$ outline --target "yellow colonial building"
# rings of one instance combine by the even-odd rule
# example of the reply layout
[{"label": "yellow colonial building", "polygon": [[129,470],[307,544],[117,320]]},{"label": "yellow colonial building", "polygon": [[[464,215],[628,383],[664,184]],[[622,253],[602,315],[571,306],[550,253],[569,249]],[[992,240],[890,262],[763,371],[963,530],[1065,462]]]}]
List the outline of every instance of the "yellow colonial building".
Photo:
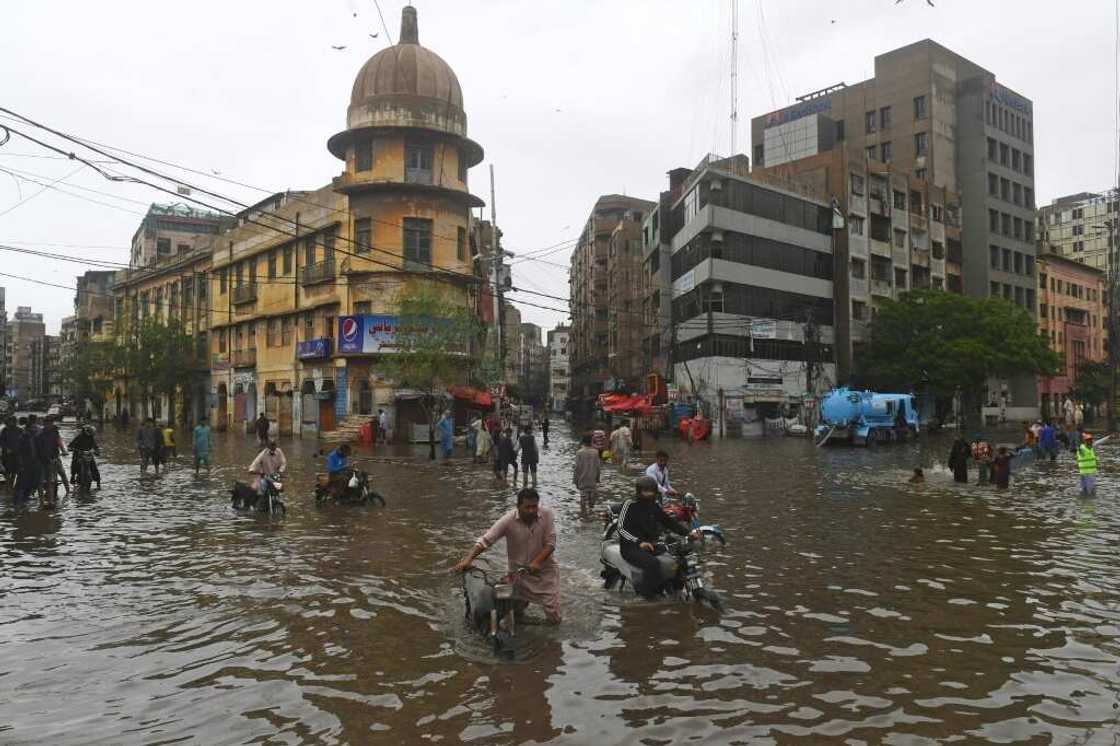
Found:
[{"label": "yellow colonial building", "polygon": [[347,113],[347,128],[329,139],[328,150],[345,163],[342,174],[319,190],[276,194],[239,214],[236,227],[216,237],[212,249],[210,335],[213,417],[215,427],[248,428],[262,410],[280,435],[333,430],[343,417],[370,414],[382,407],[403,426],[420,415],[409,406],[410,394],[396,390],[376,372],[377,348],[361,344],[365,329],[391,327],[401,289],[422,282],[439,282],[474,307],[479,293],[469,241],[472,207],[484,204],[468,192],[467,171],[482,160],[482,147],[468,139],[462,92],[454,72],[439,56],[419,45],[416,8],[405,7],[399,43],[376,53],[358,72]]}]

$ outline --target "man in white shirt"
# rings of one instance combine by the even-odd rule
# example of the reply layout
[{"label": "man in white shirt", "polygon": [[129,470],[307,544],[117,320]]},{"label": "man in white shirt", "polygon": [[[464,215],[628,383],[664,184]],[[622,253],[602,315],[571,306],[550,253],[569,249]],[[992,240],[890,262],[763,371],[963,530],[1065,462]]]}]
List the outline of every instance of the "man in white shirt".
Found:
[{"label": "man in white shirt", "polygon": [[669,457],[668,453],[660,449],[656,455],[656,462],[650,465],[645,471],[645,475],[653,478],[657,485],[659,493],[659,501],[663,501],[667,497],[677,497],[679,494],[672,486],[669,479],[669,471],[668,467]]}]

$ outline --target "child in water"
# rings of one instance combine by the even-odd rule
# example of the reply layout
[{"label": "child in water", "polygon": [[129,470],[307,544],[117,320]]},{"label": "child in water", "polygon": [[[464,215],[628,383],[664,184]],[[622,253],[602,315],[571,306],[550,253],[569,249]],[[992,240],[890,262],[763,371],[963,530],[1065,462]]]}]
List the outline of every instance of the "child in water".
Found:
[{"label": "child in water", "polygon": [[908,482],[912,484],[925,482],[925,478],[923,470],[920,466],[913,469],[913,473]]}]

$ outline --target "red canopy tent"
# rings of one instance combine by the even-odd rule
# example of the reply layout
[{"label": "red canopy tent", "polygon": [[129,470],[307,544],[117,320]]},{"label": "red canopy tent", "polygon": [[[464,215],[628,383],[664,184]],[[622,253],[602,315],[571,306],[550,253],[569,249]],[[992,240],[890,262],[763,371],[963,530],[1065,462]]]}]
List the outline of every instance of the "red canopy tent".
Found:
[{"label": "red canopy tent", "polygon": [[490,409],[493,405],[493,399],[491,393],[467,386],[451,386],[448,390],[452,397],[469,402],[475,406],[485,409]]}]

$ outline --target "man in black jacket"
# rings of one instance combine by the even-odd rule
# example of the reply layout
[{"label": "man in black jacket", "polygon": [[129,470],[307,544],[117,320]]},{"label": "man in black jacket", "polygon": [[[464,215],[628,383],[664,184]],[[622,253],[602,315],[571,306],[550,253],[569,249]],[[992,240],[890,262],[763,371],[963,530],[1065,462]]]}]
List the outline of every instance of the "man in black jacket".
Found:
[{"label": "man in black jacket", "polygon": [[646,597],[654,596],[662,585],[661,567],[656,555],[656,544],[665,530],[695,539],[700,537],[696,530],[690,531],[667,515],[657,501],[658,487],[653,477],[643,476],[636,481],[636,499],[629,499],[623,506],[619,520],[620,551],[623,559],[641,570],[640,582],[635,585],[635,591]]}]

